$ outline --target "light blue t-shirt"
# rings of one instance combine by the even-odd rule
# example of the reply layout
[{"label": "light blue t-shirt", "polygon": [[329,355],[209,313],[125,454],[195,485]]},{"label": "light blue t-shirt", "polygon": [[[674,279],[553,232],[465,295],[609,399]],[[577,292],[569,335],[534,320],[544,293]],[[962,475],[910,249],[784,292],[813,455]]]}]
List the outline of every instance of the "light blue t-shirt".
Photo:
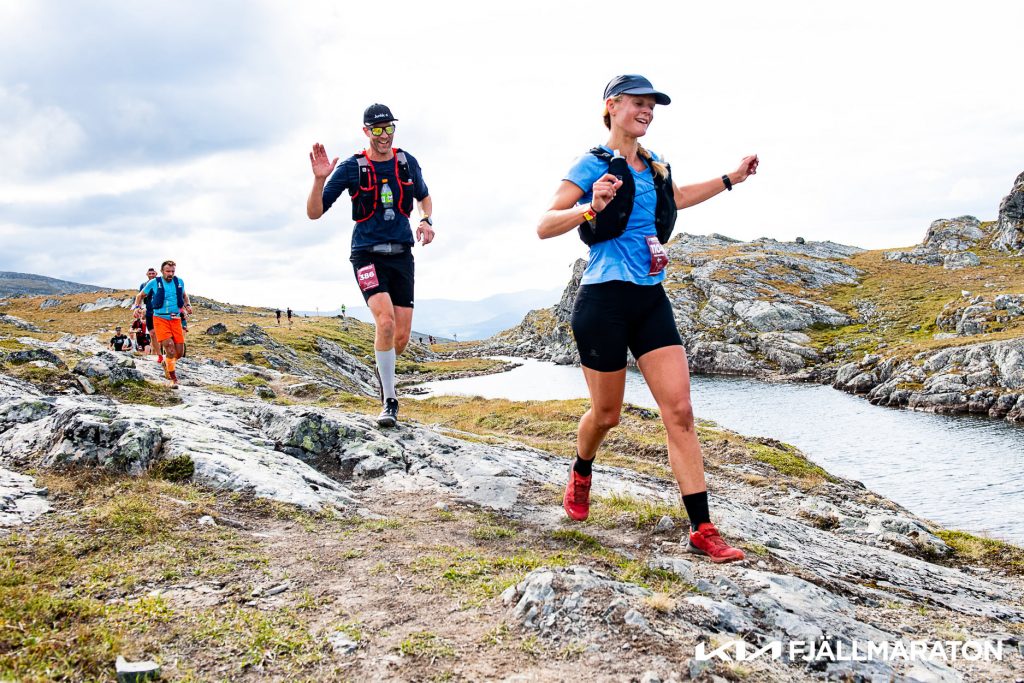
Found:
[{"label": "light blue t-shirt", "polygon": [[[650,250],[646,241],[647,236],[656,235],[655,216],[657,200],[653,177],[650,167],[641,172],[631,169],[636,189],[633,208],[623,234],[616,238],[595,244],[590,246],[588,263],[580,284],[585,285],[617,280],[643,285],[653,285],[662,282],[665,276],[664,271],[653,276],[649,275],[651,260]],[[583,204],[591,200],[593,183],[608,171],[608,163],[588,152],[577,159],[564,179],[573,183],[585,191],[578,203]],[[659,160],[658,156],[651,152],[653,159]],[[603,150],[613,151],[602,145]]]},{"label": "light blue t-shirt", "polygon": [[[180,310],[177,304],[177,295],[174,281],[169,283],[164,280],[164,306],[160,308],[155,308],[155,303],[159,287],[158,283],[163,280],[163,276],[158,276],[151,280],[143,287],[141,291],[147,294],[152,294],[154,303],[154,315],[169,320],[179,317]],[[184,293],[184,281],[179,277],[178,280]]]}]

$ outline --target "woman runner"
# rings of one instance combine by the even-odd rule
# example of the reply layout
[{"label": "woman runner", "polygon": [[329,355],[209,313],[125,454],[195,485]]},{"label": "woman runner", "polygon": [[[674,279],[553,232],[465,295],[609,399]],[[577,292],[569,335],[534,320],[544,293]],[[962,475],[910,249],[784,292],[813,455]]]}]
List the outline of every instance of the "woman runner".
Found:
[{"label": "woman runner", "polygon": [[[589,259],[575,302],[571,323],[592,405],[579,421],[576,457],[571,469],[562,505],[571,519],[582,521],[588,517],[593,460],[604,437],[619,422],[624,393],[628,348],[632,353],[660,409],[667,432],[669,460],[691,524],[688,551],[707,555],[714,563],[744,559],[744,552],[725,543],[710,519],[701,449],[694,428],[687,359],[662,282],[668,258],[660,242],[667,241],[677,210],[696,205],[740,183],[757,171],[757,155],[745,157],[735,172],[704,182],[677,188],[665,163],[638,143],[653,122],[655,105],[669,105],[670,97],[654,89],[646,77],[625,74],[611,80],[605,90],[604,124],[611,131],[606,145],[580,157],[566,175],[536,230],[541,239],[556,237],[578,228],[590,245]],[[619,202],[613,202],[620,188],[624,192]],[[624,157],[627,169],[614,156]],[[608,172],[619,169],[621,177]]]}]

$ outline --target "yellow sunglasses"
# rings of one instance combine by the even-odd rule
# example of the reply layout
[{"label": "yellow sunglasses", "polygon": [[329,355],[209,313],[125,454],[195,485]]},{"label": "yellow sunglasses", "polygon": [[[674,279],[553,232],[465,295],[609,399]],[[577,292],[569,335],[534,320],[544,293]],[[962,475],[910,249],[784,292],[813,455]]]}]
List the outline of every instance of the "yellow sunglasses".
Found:
[{"label": "yellow sunglasses", "polygon": [[386,132],[388,135],[392,135],[395,131],[396,127],[394,125],[390,125],[385,127],[376,127],[370,128],[370,132],[372,136],[376,137],[380,136]]}]

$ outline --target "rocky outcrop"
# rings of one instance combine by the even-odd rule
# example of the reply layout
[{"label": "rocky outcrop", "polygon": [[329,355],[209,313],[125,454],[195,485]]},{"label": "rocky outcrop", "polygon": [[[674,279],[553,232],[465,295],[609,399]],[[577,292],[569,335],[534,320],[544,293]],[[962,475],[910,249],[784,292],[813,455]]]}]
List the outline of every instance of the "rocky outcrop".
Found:
[{"label": "rocky outcrop", "polygon": [[116,299],[112,297],[102,297],[94,302],[83,304],[79,307],[79,312],[91,312],[103,310],[108,310],[114,308],[130,308],[133,300],[130,298],[120,299]]},{"label": "rocky outcrop", "polygon": [[19,329],[31,332],[43,332],[40,328],[33,324],[15,316],[4,314],[0,314],[0,324],[11,325]]},{"label": "rocky outcrop", "polygon": [[126,354],[115,354],[108,351],[100,351],[94,355],[85,357],[78,362],[73,371],[76,374],[95,379],[109,379],[114,382],[137,381],[143,381],[144,377],[137,369],[134,358]]},{"label": "rocky outcrop", "polygon": [[1004,251],[1017,252],[1024,250],[1024,173],[1020,173],[1016,179],[1010,192],[1000,203],[998,220],[993,247]]},{"label": "rocky outcrop", "polygon": [[22,525],[31,522],[50,508],[47,498],[47,489],[37,487],[30,477],[0,467],[0,528]]},{"label": "rocky outcrop", "polygon": [[1024,338],[919,353],[912,360],[884,359],[878,355],[867,355],[860,362],[844,364],[837,370],[834,386],[851,393],[864,394],[874,404],[942,413],[971,413],[1006,419],[1012,422],[1024,422]]},{"label": "rocky outcrop", "polygon": [[936,220],[930,226],[923,243],[908,251],[890,251],[884,253],[884,259],[919,265],[939,265],[952,270],[980,265],[980,258],[969,250],[979,245],[986,236],[979,220],[972,216],[962,216],[958,218]]},{"label": "rocky outcrop", "polygon": [[[687,347],[692,371],[702,373],[749,375],[790,374],[799,372],[818,361],[818,352],[810,346],[810,338],[800,331],[811,327],[845,325],[852,321],[849,316],[813,299],[813,292],[833,285],[857,283],[859,271],[843,261],[863,250],[830,242],[786,243],[764,238],[745,243],[719,235],[700,236],[681,234],[666,247],[672,263],[665,282],[679,331]],[[473,353],[515,355],[566,363],[579,361],[570,326],[572,308],[586,262],[578,260],[558,306],[530,313],[519,326],[482,343]]]}]

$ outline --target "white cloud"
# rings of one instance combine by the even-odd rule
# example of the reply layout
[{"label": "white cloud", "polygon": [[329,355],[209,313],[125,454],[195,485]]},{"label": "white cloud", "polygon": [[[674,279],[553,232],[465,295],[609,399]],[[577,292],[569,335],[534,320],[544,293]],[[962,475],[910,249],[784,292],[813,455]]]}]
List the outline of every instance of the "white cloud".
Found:
[{"label": "white cloud", "polygon": [[145,267],[172,254],[193,291],[240,303],[327,309],[360,300],[347,260],[351,227],[345,198],[317,222],[305,219],[309,146],[317,140],[341,158],[364,147],[360,113],[372,101],[387,102],[400,119],[397,142],[421,160],[435,205],[438,241],[417,251],[417,298],[477,299],[502,291],[560,286],[584,247],[571,235],[540,242],[533,229],[573,157],[606,138],[600,119],[602,87],[616,73],[641,72],[674,97],[672,106],[659,108],[645,145],[668,157],[680,184],[719,176],[751,151],[762,155],[761,172],[746,184],[679,215],[678,230],[697,233],[719,232],[741,238],[827,239],[876,248],[915,244],[933,219],[970,213],[991,220],[1024,159],[1016,32],[1024,16],[1024,5],[931,3],[923,8],[875,1],[848,7],[789,2],[698,6],[658,3],[632,14],[620,3],[544,3],[531,0],[501,5],[395,2],[378,11],[339,3],[176,4],[131,8],[118,4],[6,3],[0,17],[0,147],[8,180],[0,186],[0,270],[23,270],[109,285],[133,285]]}]

